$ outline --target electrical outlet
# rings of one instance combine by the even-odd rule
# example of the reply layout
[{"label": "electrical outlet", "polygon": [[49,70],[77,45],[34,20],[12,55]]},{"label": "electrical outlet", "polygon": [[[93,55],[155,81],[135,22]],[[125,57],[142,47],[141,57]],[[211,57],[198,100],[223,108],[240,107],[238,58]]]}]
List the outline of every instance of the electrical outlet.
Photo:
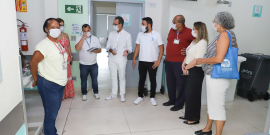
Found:
[{"label": "electrical outlet", "polygon": [[72,76],[72,80],[75,81],[77,81],[77,77],[76,76]]},{"label": "electrical outlet", "polygon": [[72,35],[71,37],[71,41],[76,41],[76,36]]}]

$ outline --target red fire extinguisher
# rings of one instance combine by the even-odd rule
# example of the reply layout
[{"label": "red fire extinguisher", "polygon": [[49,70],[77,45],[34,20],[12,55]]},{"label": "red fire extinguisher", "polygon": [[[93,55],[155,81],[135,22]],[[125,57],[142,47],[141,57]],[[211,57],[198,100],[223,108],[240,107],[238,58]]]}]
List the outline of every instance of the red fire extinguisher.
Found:
[{"label": "red fire extinguisher", "polygon": [[22,24],[21,28],[20,29],[21,44],[21,47],[22,51],[28,51],[28,44],[27,33],[27,29],[25,28],[25,24]]}]

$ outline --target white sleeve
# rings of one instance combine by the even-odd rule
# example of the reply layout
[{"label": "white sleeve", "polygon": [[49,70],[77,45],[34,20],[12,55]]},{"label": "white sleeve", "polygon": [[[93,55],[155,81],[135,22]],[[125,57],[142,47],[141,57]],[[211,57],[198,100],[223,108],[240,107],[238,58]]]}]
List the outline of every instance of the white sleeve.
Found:
[{"label": "white sleeve", "polygon": [[110,32],[109,36],[106,47],[106,49],[108,52],[111,48],[110,42],[111,38],[111,34]]},{"label": "white sleeve", "polygon": [[163,45],[164,43],[162,39],[162,37],[160,33],[157,41],[158,45]]},{"label": "white sleeve", "polygon": [[206,52],[207,44],[208,43],[204,40],[202,40],[198,42],[197,45],[194,46],[197,46],[196,50],[196,54],[195,58],[203,58]]},{"label": "white sleeve", "polygon": [[129,51],[127,52],[130,53],[132,52],[132,39],[130,34],[128,34],[127,41],[127,48],[125,48]]},{"label": "white sleeve", "polygon": [[140,33],[138,33],[136,41],[136,44],[140,44]]}]

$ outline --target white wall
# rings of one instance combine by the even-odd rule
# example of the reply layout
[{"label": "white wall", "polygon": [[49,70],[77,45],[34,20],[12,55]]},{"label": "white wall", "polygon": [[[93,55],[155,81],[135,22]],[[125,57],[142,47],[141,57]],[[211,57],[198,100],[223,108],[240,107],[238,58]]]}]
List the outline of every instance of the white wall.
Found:
[{"label": "white wall", "polygon": [[[220,11],[229,11],[235,17],[236,26],[234,30],[236,34],[238,42],[239,48],[240,48],[239,53],[262,53],[270,55],[269,35],[270,27],[269,28],[270,20],[270,0],[234,0],[231,7],[227,7],[229,6],[224,4],[220,5],[216,4],[217,0],[199,0],[194,2],[190,1],[171,1],[170,20],[171,21],[175,15],[180,14],[184,15],[186,19],[186,26],[192,29],[194,21],[201,21],[206,23],[208,29],[209,37],[210,42],[219,34],[213,31],[212,26],[212,22],[216,13]],[[262,17],[260,18],[256,18],[252,17],[253,7],[255,5],[259,5],[263,6]]]},{"label": "white wall", "polygon": [[[58,9],[57,0],[27,0],[27,10],[29,10],[25,13],[17,12],[17,19],[19,19],[26,23],[30,27],[27,27],[28,41],[28,46],[29,50],[22,53],[25,55],[31,55],[34,53],[35,47],[40,41],[46,37],[46,35],[43,31],[43,27],[44,21],[48,18],[52,17],[57,18],[58,16]],[[22,24],[20,22],[16,22],[20,25]]]},{"label": "white wall", "polygon": [[20,102],[22,101],[21,81],[20,76],[19,67],[20,67],[18,58],[19,54],[18,42],[17,31],[16,24],[17,26],[16,18],[16,14],[15,10],[14,1],[8,0],[1,0],[0,3],[0,18],[5,18],[0,20],[0,30],[1,28],[0,37],[0,51],[2,68],[3,78],[3,82],[0,83],[0,121],[2,121],[5,116]]},{"label": "white wall", "polygon": [[[162,22],[161,24],[162,20],[161,22],[162,16],[162,0],[145,0],[145,17],[151,17],[153,21],[153,26],[154,30],[159,31],[157,32],[161,32],[161,26]],[[148,5],[147,7],[148,3],[154,3],[158,4],[158,7],[154,8],[152,7],[148,7]]]},{"label": "white wall", "polygon": [[51,18],[58,18],[58,5],[57,0],[44,0],[44,9],[45,13],[44,11],[45,16],[44,14],[45,19],[53,17]]},{"label": "white wall", "polygon": [[171,27],[172,21],[172,19],[170,17],[170,4],[171,0],[162,0],[162,14],[161,23],[162,23],[161,30],[161,34],[163,39],[164,45],[164,54],[166,54],[167,39],[168,35],[169,32]]}]

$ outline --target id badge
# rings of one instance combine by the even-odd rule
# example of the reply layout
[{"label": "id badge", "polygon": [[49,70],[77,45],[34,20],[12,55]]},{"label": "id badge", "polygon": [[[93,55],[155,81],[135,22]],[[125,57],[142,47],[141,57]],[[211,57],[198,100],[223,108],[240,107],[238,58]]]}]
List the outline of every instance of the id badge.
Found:
[{"label": "id badge", "polygon": [[181,39],[175,39],[174,42],[174,44],[179,44],[180,40]]},{"label": "id badge", "polygon": [[62,67],[63,65],[63,70],[66,70],[67,68],[67,62],[63,62]]},{"label": "id badge", "polygon": [[116,54],[118,49],[118,48],[115,48],[113,49]]}]

